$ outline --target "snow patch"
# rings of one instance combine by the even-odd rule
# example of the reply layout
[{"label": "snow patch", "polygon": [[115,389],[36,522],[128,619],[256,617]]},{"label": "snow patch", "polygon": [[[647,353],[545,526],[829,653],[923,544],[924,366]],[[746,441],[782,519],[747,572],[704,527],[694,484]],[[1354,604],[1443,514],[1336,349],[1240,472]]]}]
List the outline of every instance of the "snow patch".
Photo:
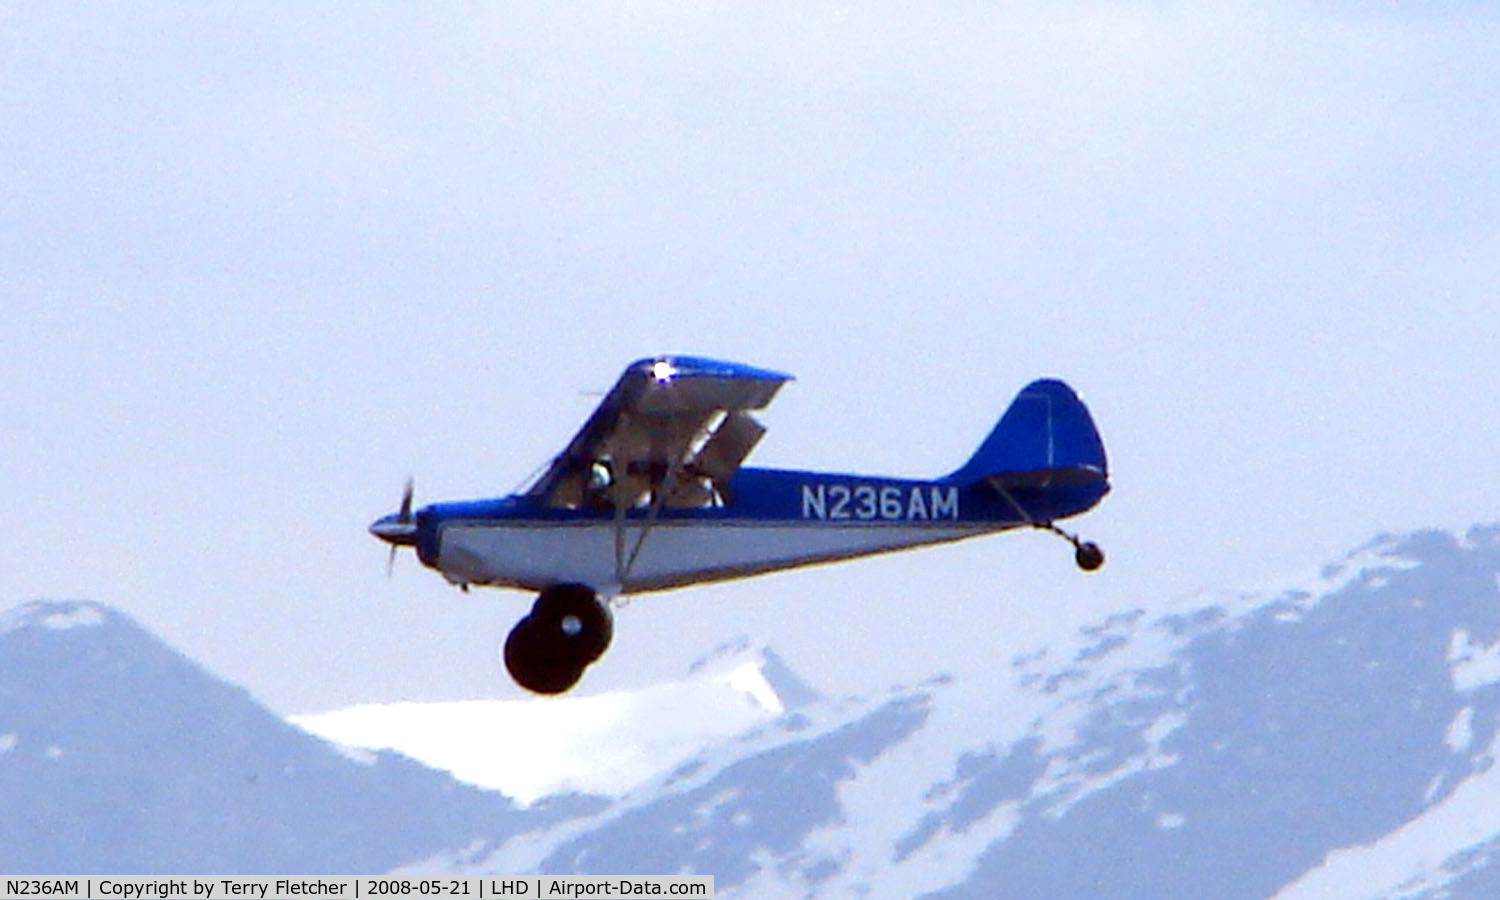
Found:
[{"label": "snow patch", "polygon": [[1445,773],[1440,773],[1432,778],[1425,790],[1423,796],[1423,805],[1430,805],[1437,796],[1448,780]]},{"label": "snow patch", "polygon": [[699,666],[690,678],[637,690],[608,692],[591,696],[542,698],[536,700],[369,704],[320,714],[289,717],[291,723],[342,746],[346,753],[396,751],[473,785],[497,790],[526,806],[552,794],[583,793],[620,797],[650,779],[673,770],[709,744],[738,735],[781,716],[787,707],[765,676],[763,655],[730,649]]},{"label": "snow patch", "polygon": [[[1401,894],[1434,891],[1453,878],[1455,873],[1444,865],[1468,848],[1478,846],[1500,832],[1500,806],[1493,801],[1500,789],[1500,767],[1492,766],[1461,781],[1443,801],[1409,822],[1370,843],[1340,848],[1327,854],[1321,864],[1302,874],[1275,895],[1278,900],[1297,898],[1355,897],[1383,896],[1398,890]],[[1500,735],[1490,750],[1490,754],[1500,751]]]},{"label": "snow patch", "polygon": [[763,674],[760,664],[754,661],[749,661],[731,670],[724,678],[724,682],[733,689],[743,694],[763,710],[774,715],[778,715],[785,711],[785,707]]},{"label": "snow patch", "polygon": [[1386,535],[1375,539],[1352,552],[1338,562],[1289,578],[1283,577],[1236,593],[1240,602],[1223,603],[1231,613],[1239,613],[1271,601],[1281,601],[1293,610],[1309,608],[1325,597],[1337,593],[1363,579],[1372,590],[1389,584],[1391,574],[1420,567],[1422,561],[1399,555],[1397,551],[1407,536]]},{"label": "snow patch", "polygon": [[334,741],[328,741],[344,758],[361,765],[374,766],[379,762],[379,755],[376,751],[344,744]]},{"label": "snow patch", "polygon": [[104,624],[105,617],[101,609],[91,604],[76,604],[73,608],[55,611],[44,616],[41,621],[44,626],[53,630],[65,630],[77,627],[92,627]]},{"label": "snow patch", "polygon": [[1474,707],[1468,705],[1457,714],[1445,733],[1445,743],[1452,752],[1460,753],[1468,749],[1473,739],[1472,721],[1474,714]]},{"label": "snow patch", "polygon": [[1456,536],[1458,545],[1463,551],[1480,550],[1493,546],[1500,546],[1500,524],[1485,524],[1466,527],[1459,526],[1447,529]]},{"label": "snow patch", "polygon": [[1089,796],[1112,786],[1132,776],[1168,768],[1180,762],[1180,755],[1162,752],[1162,742],[1187,722],[1186,714],[1174,709],[1154,720],[1143,732],[1146,746],[1143,752],[1126,757],[1118,766],[1095,774],[1092,767],[1107,751],[1100,751],[1079,757],[1054,756],[1038,783],[1036,794],[1060,796],[1060,800],[1047,808],[1043,813],[1051,819],[1059,819],[1074,805]]},{"label": "snow patch", "polygon": [[109,618],[106,609],[98,604],[85,601],[31,601],[0,614],[0,634],[25,628],[38,626],[54,630],[65,630],[78,627],[97,627],[105,624]]},{"label": "snow patch", "polygon": [[1447,658],[1449,663],[1454,689],[1460,692],[1468,692],[1480,687],[1500,682],[1500,639],[1489,645],[1473,642],[1465,629],[1457,629],[1452,632]]}]

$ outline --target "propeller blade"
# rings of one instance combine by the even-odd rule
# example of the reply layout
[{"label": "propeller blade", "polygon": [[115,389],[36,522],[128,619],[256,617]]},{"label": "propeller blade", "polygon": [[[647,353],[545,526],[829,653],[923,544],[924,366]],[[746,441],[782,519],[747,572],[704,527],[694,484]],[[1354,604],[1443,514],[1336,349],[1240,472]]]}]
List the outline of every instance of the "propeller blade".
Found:
[{"label": "propeller blade", "polygon": [[392,544],[389,553],[386,569],[387,579],[393,578],[394,566],[396,561],[397,551],[397,545]]},{"label": "propeller blade", "polygon": [[403,493],[398,516],[398,520],[404,523],[411,521],[411,511],[414,489],[414,479],[410,476],[406,482]]}]

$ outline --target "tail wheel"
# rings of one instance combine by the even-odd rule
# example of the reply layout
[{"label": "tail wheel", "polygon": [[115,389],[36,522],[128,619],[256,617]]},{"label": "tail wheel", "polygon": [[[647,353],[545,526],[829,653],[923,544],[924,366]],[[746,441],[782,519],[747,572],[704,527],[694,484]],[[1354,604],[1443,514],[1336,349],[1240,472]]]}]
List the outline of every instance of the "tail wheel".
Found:
[{"label": "tail wheel", "polygon": [[564,584],[548,589],[539,596],[530,613],[515,626],[505,642],[503,657],[507,669],[518,684],[534,693],[557,694],[565,692],[577,683],[586,667],[598,659],[608,647],[612,637],[612,618],[593,590],[584,585]]},{"label": "tail wheel", "polygon": [[1082,542],[1077,545],[1075,553],[1075,560],[1078,566],[1085,571],[1095,571],[1103,565],[1105,558],[1102,549],[1096,544],[1092,542]]},{"label": "tail wheel", "polygon": [[[1094,542],[1081,540],[1079,537],[1060,528],[1051,522],[1038,522],[1032,521],[1031,525],[1036,528],[1049,531],[1071,542],[1075,549],[1075,562],[1080,569],[1090,572],[1095,571],[1102,567],[1105,561],[1104,551]],[[1011,503],[1024,514],[1024,510],[1012,498]],[[1009,500],[1009,494],[1005,494]]]}]

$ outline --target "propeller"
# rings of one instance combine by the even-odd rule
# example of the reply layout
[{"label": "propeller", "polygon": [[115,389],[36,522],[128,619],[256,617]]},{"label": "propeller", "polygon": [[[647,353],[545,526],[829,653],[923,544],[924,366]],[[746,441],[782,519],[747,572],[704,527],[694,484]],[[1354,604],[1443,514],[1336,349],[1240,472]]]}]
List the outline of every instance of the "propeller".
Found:
[{"label": "propeller", "polygon": [[[414,534],[411,512],[414,490],[414,476],[409,476],[405,483],[397,519],[398,524],[412,525]],[[390,548],[387,564],[387,578],[392,577],[398,546],[393,543]]]},{"label": "propeller", "polygon": [[387,576],[392,575],[397,549],[401,546],[415,546],[417,527],[412,511],[414,488],[414,480],[409,477],[406,482],[398,512],[380,518],[369,526],[370,533],[391,545],[387,566]]},{"label": "propeller", "polygon": [[412,521],[411,516],[411,512],[414,490],[414,478],[409,476],[405,484],[398,514],[398,521],[404,523],[408,523]]}]

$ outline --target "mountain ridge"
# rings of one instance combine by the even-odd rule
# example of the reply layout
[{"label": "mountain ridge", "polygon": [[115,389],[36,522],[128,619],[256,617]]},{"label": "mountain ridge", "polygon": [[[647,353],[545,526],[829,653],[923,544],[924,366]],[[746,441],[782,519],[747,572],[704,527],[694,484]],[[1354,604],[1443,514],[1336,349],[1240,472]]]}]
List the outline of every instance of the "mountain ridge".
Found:
[{"label": "mountain ridge", "polygon": [[[1500,808],[1490,800],[1500,773],[1500,525],[1481,525],[1459,534],[1433,530],[1381,536],[1314,572],[1257,590],[1209,592],[1164,603],[1142,603],[1078,626],[1072,638],[860,696],[821,697],[769,649],[731,642],[682,680],[609,701],[639,713],[648,698],[688,719],[750,710],[679,745],[673,758],[607,796],[539,795],[526,810],[391,753],[371,752],[375,764],[353,762],[332,745],[243,711],[248,695],[220,682],[173,695],[183,660],[167,648],[131,640],[84,640],[111,631],[112,613],[95,605],[31,606],[0,616],[0,796],[56,808],[113,846],[112,862],[160,863],[130,836],[103,831],[123,799],[207,792],[129,767],[143,751],[204,726],[220,718],[222,739],[254,749],[258,735],[285,738],[320,760],[297,790],[358,794],[346,765],[400,785],[441,808],[446,825],[403,821],[379,852],[345,863],[425,875],[713,876],[723,897],[827,897],[1490,896],[1500,887]],[[215,841],[261,829],[300,834],[317,823],[290,817],[273,823],[260,806],[238,805],[245,822],[183,817]],[[0,828],[0,866],[9,847],[89,849],[67,830],[26,828],[13,817]],[[262,789],[295,781],[264,763]],[[39,778],[73,764],[82,781]],[[616,737],[650,725],[645,715],[625,721]],[[93,721],[100,734],[70,730],[73,720]],[[160,690],[156,705],[139,702],[153,685]]]},{"label": "mountain ridge", "polygon": [[[1327,861],[1410,826],[1490,770],[1500,702],[1500,570],[1500,526],[1477,526],[1460,536],[1434,531],[1382,536],[1318,571],[1273,590],[1223,591],[1119,612],[1079,628],[1074,643],[1016,655],[991,679],[945,675],[882,696],[815,703],[701,754],[680,778],[664,780],[592,817],[527,837],[457,870],[581,874],[613,866],[713,874],[727,896],[1021,897],[1040,896],[1269,896],[1304,879],[1347,888],[1352,882],[1318,874]],[[1472,884],[1494,875],[1472,861],[1486,854],[1486,837],[1451,836],[1447,854]],[[1442,870],[1422,881],[1435,891],[1457,880]],[[801,798],[792,811],[778,797]]]},{"label": "mountain ridge", "polygon": [[395,754],[378,754],[361,763],[286,723],[257,704],[244,689],[224,683],[155,638],[126,616],[100,604],[78,601],[36,601],[11,610],[0,619],[0,797],[27,814],[0,816],[0,869],[32,873],[141,875],[336,871],[372,875],[435,850],[508,834],[559,813],[555,810],[518,811],[497,794],[477,790]]}]

